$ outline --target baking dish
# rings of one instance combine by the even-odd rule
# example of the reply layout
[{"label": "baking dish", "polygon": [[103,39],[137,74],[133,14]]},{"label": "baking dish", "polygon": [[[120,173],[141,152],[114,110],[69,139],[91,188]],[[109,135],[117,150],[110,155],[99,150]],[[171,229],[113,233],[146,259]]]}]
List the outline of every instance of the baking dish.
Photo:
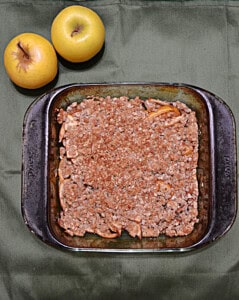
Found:
[{"label": "baking dish", "polygon": [[[74,251],[115,252],[185,252],[207,245],[221,237],[230,229],[235,219],[237,211],[237,170],[235,124],[232,112],[223,100],[211,93],[200,88],[184,84],[152,83],[107,83],[103,84],[72,84],[54,89],[46,93],[34,101],[27,111],[24,119],[23,132],[22,175],[22,212],[25,223],[33,233],[46,243],[60,248]],[[125,233],[117,239],[105,239],[89,233],[84,237],[72,237],[65,233],[63,229],[59,227],[57,220],[60,210],[58,191],[58,179],[56,172],[59,162],[59,144],[58,140],[59,126],[56,121],[57,110],[62,107],[64,108],[72,102],[79,101],[90,95],[109,96],[115,97],[126,95],[133,98],[139,96],[143,99],[152,97],[167,101],[179,101],[183,102],[196,112],[199,129],[199,155],[197,173],[199,188],[198,204],[199,208],[199,223],[195,227],[192,233],[183,237],[174,237],[160,236],[156,238],[144,238],[140,240],[136,238],[132,238]]]}]

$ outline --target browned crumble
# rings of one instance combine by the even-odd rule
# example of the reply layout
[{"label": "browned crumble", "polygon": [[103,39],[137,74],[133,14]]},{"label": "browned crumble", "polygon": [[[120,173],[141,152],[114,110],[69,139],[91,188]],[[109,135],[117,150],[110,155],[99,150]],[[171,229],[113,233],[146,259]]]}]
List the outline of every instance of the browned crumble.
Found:
[{"label": "browned crumble", "polygon": [[194,226],[198,221],[198,185],[196,172],[198,157],[198,128],[195,112],[179,101],[170,103],[151,98],[144,101],[139,98],[129,99],[125,96],[117,98],[91,96],[79,103],[72,103],[66,110],[60,109],[57,119],[61,127],[59,137],[61,143],[60,152],[60,162],[58,170],[59,180],[59,193],[62,210],[58,222],[61,227],[70,235],[83,236],[87,233],[93,233],[106,238],[115,238],[120,236],[123,230],[127,231],[131,237],[157,237],[162,234],[169,236],[182,236],[187,235],[193,231]]}]

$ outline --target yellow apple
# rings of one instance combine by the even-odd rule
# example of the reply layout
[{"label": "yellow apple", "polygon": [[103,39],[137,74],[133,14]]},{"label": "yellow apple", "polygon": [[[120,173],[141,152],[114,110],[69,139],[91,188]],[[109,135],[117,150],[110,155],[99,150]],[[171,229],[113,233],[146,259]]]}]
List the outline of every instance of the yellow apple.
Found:
[{"label": "yellow apple", "polygon": [[92,10],[82,6],[74,5],[68,7],[64,9],[57,15],[53,21],[51,29],[51,36],[52,42],[58,54],[68,61],[76,63],[83,62],[87,61],[95,56],[101,49],[104,43],[105,37],[105,30],[104,25],[99,15]]},{"label": "yellow apple", "polygon": [[4,53],[4,65],[7,73],[11,80],[17,85],[23,88],[30,89],[34,89],[39,88],[47,84],[53,80],[57,74],[58,66],[57,56],[54,48],[50,42],[45,38],[37,34],[33,33],[22,33],[11,40],[6,47]]}]

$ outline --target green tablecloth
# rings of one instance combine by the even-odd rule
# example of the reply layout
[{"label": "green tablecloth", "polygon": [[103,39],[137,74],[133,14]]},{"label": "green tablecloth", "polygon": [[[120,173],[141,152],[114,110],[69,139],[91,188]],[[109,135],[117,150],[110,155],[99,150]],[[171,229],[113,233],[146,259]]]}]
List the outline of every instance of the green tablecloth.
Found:
[{"label": "green tablecloth", "polygon": [[239,224],[237,220],[226,236],[209,247],[187,254],[162,255],[95,254],[70,253],[57,250],[46,245],[31,234],[23,222],[21,214],[21,171],[22,123],[26,109],[38,95],[45,91],[28,92],[15,88],[6,75],[3,65],[3,51],[10,38],[20,33],[29,31],[38,33],[50,39],[50,26],[55,15],[66,6],[78,3],[94,9],[103,19],[106,29],[106,37],[105,50],[101,59],[94,65],[84,69],[72,68],[59,63],[59,75],[55,86],[76,82],[112,82],[133,81],[182,82],[203,87],[223,98],[231,108],[237,121],[239,116],[239,1],[119,1],[32,1],[28,0],[8,1],[0,0],[0,49],[1,53],[0,82],[0,270],[0,299],[161,299],[239,299]]}]

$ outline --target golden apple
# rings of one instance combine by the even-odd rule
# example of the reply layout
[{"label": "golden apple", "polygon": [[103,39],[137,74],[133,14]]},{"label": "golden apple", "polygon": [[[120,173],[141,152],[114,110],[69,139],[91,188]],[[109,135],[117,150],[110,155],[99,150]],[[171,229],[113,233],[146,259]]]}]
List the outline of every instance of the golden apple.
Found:
[{"label": "golden apple", "polygon": [[47,84],[53,80],[57,74],[58,66],[57,56],[54,48],[50,42],[46,39],[38,34],[30,33],[22,33],[11,40],[6,47],[4,53],[4,65],[7,73],[11,80],[17,85],[23,88],[32,89],[39,88]]},{"label": "golden apple", "polygon": [[101,49],[104,43],[105,37],[105,30],[104,25],[99,15],[92,10],[82,6],[74,5],[68,7],[64,9],[57,15],[53,21],[51,29],[51,36],[52,42],[58,54],[68,61],[73,62],[83,62],[87,61],[95,56]]}]

